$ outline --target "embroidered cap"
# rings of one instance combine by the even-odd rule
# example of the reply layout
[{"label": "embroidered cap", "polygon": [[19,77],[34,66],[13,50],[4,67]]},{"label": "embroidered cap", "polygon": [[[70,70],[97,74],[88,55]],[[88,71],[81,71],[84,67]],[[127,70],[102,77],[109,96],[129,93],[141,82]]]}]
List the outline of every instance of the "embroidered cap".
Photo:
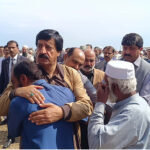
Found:
[{"label": "embroidered cap", "polygon": [[130,79],[135,78],[135,72],[133,64],[129,62],[119,60],[115,60],[113,61],[109,61],[107,64],[105,74],[106,72],[106,75],[112,78],[119,79]]}]

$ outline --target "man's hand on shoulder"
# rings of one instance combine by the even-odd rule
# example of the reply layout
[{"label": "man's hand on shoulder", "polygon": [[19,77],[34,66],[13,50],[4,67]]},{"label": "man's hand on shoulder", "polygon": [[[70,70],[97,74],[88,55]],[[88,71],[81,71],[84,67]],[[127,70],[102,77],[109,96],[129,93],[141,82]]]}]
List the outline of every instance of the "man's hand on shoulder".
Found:
[{"label": "man's hand on shoulder", "polygon": [[15,96],[18,96],[23,97],[30,101],[32,103],[38,103],[36,104],[44,103],[45,98],[44,97],[41,92],[36,89],[43,89],[43,87],[41,86],[33,85],[29,85],[31,86],[21,87],[17,88],[15,92]]},{"label": "man's hand on shoulder", "polygon": [[63,117],[63,111],[61,107],[51,103],[47,103],[43,104],[38,105],[43,108],[46,108],[32,113],[31,113],[29,117],[29,120],[31,120],[31,122],[37,124],[35,125],[40,125],[52,123],[62,119]]}]

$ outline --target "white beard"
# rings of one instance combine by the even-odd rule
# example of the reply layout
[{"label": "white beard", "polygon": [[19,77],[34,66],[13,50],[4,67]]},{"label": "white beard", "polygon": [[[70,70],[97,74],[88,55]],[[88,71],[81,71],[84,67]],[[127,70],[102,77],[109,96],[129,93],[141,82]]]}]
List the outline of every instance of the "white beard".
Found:
[{"label": "white beard", "polygon": [[117,99],[117,98],[114,94],[111,88],[111,85],[109,83],[109,92],[110,90],[108,97],[108,101],[110,101],[112,103],[116,103]]}]

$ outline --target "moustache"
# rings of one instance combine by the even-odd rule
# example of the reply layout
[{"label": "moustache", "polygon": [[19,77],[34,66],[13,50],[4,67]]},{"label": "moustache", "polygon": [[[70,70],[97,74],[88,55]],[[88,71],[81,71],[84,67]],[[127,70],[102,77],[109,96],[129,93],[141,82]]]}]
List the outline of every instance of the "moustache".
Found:
[{"label": "moustache", "polygon": [[91,69],[93,67],[88,66],[84,66],[84,68]]},{"label": "moustache", "polygon": [[106,58],[110,58],[107,56],[103,57]]},{"label": "moustache", "polygon": [[124,56],[132,57],[131,56],[130,54],[124,54]]},{"label": "moustache", "polygon": [[49,59],[49,57],[45,54],[41,54],[37,57],[40,58],[44,58]]}]

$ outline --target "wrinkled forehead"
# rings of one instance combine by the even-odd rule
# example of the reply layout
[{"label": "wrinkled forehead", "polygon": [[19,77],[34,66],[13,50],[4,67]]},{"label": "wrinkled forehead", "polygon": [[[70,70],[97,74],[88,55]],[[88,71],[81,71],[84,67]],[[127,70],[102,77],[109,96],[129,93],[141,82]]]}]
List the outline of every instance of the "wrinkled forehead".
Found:
[{"label": "wrinkled forehead", "polygon": [[94,51],[86,51],[85,54],[85,59],[95,59],[96,56]]},{"label": "wrinkled forehead", "polygon": [[53,39],[46,40],[40,39],[42,40],[38,40],[37,43],[37,48],[40,46],[49,46],[55,48],[56,48],[55,40]]}]

